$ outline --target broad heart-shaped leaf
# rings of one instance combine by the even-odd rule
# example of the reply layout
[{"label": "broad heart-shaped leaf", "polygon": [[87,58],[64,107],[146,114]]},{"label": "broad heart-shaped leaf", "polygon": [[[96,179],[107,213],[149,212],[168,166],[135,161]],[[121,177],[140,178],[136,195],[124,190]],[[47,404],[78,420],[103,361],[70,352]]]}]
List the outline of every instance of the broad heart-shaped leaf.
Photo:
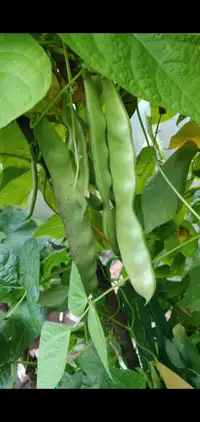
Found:
[{"label": "broad heart-shaped leaf", "polygon": [[42,99],[50,87],[52,78],[50,62],[45,52],[30,34],[6,33],[0,35],[0,99],[0,128],[4,127],[10,123],[10,122],[26,112]]},{"label": "broad heart-shaped leaf", "polygon": [[157,368],[165,384],[167,389],[193,389],[193,387],[180,377],[174,372],[160,362],[157,362],[156,364],[156,368]]},{"label": "broad heart-shaped leaf", "polygon": [[[145,233],[149,233],[155,228],[174,218],[181,205],[180,200],[168,184],[159,171],[158,170],[154,177],[147,184],[144,189],[141,200],[144,222],[144,227]],[[162,168],[163,171],[177,191],[182,195],[184,195],[185,187],[190,163],[197,150],[195,143],[191,142],[187,142],[183,147],[176,151],[164,164]]]},{"label": "broad heart-shaped leaf", "polygon": [[79,272],[75,263],[73,262],[72,264],[70,278],[69,294],[68,303],[69,309],[71,313],[78,317],[80,317],[84,311],[87,303],[87,296],[80,276]]},{"label": "broad heart-shaped leaf", "polygon": [[45,388],[50,389],[54,389],[60,380],[63,374],[65,368],[67,356],[69,342],[70,336],[70,328],[63,324],[59,324],[46,321],[42,328],[40,340],[38,362],[37,389]]},{"label": "broad heart-shaped leaf", "polygon": [[138,97],[149,101],[170,110],[178,112],[190,117],[200,124],[200,113],[199,109],[200,99],[200,36],[193,34],[140,34],[136,33],[124,34],[95,34],[67,33],[59,34],[63,40],[73,50],[84,59],[87,65],[111,79],[115,81],[129,92]]},{"label": "broad heart-shaped leaf", "polygon": [[55,252],[45,258],[43,262],[43,274],[44,278],[47,278],[51,273],[52,269],[56,266],[69,260],[69,258],[66,251],[66,248]]},{"label": "broad heart-shaped leaf", "polygon": [[172,136],[170,140],[169,149],[180,148],[184,143],[188,141],[192,141],[195,142],[198,148],[200,147],[200,126],[198,125],[193,121],[189,121],[173,136]]},{"label": "broad heart-shaped leaf", "polygon": [[35,239],[30,238],[25,242],[20,251],[20,274],[21,280],[25,287],[27,291],[27,296],[31,283],[32,287],[31,286],[32,299],[33,301],[37,301],[39,294],[39,283],[40,261],[40,254],[38,245]]},{"label": "broad heart-shaped leaf", "polygon": [[136,188],[136,195],[141,193],[143,190],[144,186],[147,181],[155,172],[155,162],[153,157],[155,157],[156,159],[155,151],[153,147],[146,147],[141,150],[141,151],[137,159],[136,170],[137,181]]},{"label": "broad heart-shaped leaf", "polygon": [[200,264],[199,266],[198,263],[195,265],[190,269],[188,274],[189,278],[189,285],[187,289],[184,294],[183,298],[178,302],[178,305],[184,308],[188,309],[193,312],[196,311],[200,311],[200,280],[199,276],[200,272]]},{"label": "broad heart-shaped leaf", "polygon": [[[9,361],[14,362],[22,355],[25,350],[34,339],[39,335],[40,329],[33,324],[32,318],[29,311],[26,302],[20,304],[10,317],[6,320],[0,321],[0,332],[9,344],[10,352]],[[45,314],[41,307],[37,305],[37,312],[38,318],[42,324],[44,320]]]},{"label": "broad heart-shaped leaf", "polygon": [[34,234],[34,236],[35,238],[41,236],[49,236],[54,238],[57,239],[61,238],[65,236],[65,231],[64,226],[60,217],[61,216],[59,216],[55,214],[47,219],[45,222],[45,223],[38,227],[38,228]]},{"label": "broad heart-shaped leaf", "polygon": [[15,379],[14,366],[14,364],[8,363],[0,367],[0,389],[11,389]]},{"label": "broad heart-shaped leaf", "polygon": [[90,303],[90,308],[88,314],[88,327],[91,338],[93,343],[102,362],[107,372],[111,379],[112,379],[109,368],[108,364],[107,347],[107,346],[102,326],[99,317],[95,308],[94,304]]}]

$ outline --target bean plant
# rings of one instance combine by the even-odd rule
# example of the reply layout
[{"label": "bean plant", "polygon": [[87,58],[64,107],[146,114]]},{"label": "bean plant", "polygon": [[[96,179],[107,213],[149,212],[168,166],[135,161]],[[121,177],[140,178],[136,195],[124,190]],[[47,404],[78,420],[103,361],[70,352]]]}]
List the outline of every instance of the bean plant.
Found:
[{"label": "bean plant", "polygon": [[[1,33],[0,38],[0,161],[1,165],[0,196],[0,389],[19,388],[19,368],[23,367],[32,388],[43,389],[200,389],[200,256],[199,252],[200,192],[200,38],[199,34],[131,34],[33,33],[27,34]],[[173,117],[177,131],[170,139],[166,150],[159,135],[161,126]],[[43,219],[35,213],[40,195],[50,216]],[[134,123],[136,115],[145,143],[138,155],[138,141]],[[149,103],[149,113],[141,116],[140,103],[143,99]],[[113,272],[117,264],[119,269],[117,275]]]}]

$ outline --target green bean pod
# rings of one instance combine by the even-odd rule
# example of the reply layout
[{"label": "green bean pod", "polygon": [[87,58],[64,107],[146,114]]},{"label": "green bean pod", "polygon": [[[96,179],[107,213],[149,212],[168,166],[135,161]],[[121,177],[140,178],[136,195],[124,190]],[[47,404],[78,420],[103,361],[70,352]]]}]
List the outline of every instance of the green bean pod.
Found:
[{"label": "green bean pod", "polygon": [[118,243],[124,265],[132,285],[137,292],[146,299],[146,305],[153,296],[156,286],[155,276],[152,267],[150,255],[144,240],[143,230],[134,212],[133,207],[136,185],[136,162],[130,121],[121,99],[112,81],[104,78],[102,82],[104,99],[106,108],[108,142],[110,157],[110,166],[113,184],[113,188],[116,205],[116,230]]},{"label": "green bean pod", "polygon": [[103,219],[104,231],[108,238],[112,249],[115,254],[119,256],[119,252],[115,230],[115,219],[114,210],[110,208],[109,201],[109,196],[112,184],[111,175],[109,169],[109,157],[108,148],[106,140],[106,122],[101,107],[98,95],[96,91],[92,80],[87,70],[84,74],[84,82],[86,101],[86,106],[90,131],[90,137],[92,154],[94,166],[97,185],[103,204],[104,211],[103,212]]},{"label": "green bean pod", "polygon": [[43,157],[52,179],[56,201],[64,224],[72,257],[77,266],[87,294],[89,294],[97,289],[96,266],[96,253],[93,236],[87,209],[83,215],[80,197],[80,191],[74,188],[75,173],[73,169],[68,148],[59,136],[53,127],[45,117],[37,125],[34,130],[35,136],[40,148]]}]

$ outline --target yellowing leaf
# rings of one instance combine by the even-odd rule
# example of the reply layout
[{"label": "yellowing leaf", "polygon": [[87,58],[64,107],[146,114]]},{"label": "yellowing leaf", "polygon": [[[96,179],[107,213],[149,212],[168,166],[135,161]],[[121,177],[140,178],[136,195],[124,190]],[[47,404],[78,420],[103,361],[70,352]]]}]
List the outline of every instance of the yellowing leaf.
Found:
[{"label": "yellowing leaf", "polygon": [[198,126],[194,121],[190,121],[184,125],[175,135],[171,137],[169,147],[168,149],[180,148],[185,142],[190,141],[194,141],[198,147],[199,149],[200,147],[200,126]]},{"label": "yellowing leaf", "polygon": [[161,363],[159,362],[156,363],[156,368],[157,368],[168,390],[169,389],[193,389],[193,387],[184,380],[174,372],[172,371],[167,367]]}]

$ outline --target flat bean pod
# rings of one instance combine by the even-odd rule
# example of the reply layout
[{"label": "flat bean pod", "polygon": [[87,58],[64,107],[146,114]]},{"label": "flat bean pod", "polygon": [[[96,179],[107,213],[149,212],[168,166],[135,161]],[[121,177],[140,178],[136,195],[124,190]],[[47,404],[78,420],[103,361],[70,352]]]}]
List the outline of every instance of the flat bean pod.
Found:
[{"label": "flat bean pod", "polygon": [[121,99],[112,81],[104,78],[102,82],[103,88],[103,93],[106,107],[108,143],[110,155],[110,166],[113,184],[113,188],[116,204],[116,230],[118,243],[124,265],[134,289],[149,302],[155,291],[156,283],[149,252],[145,243],[142,228],[134,212],[133,207],[136,185],[135,156],[130,121]]},{"label": "flat bean pod", "polygon": [[46,118],[43,118],[34,129],[35,136],[38,142],[42,154],[52,179],[56,200],[65,228],[72,257],[78,268],[87,294],[89,294],[97,289],[96,266],[96,253],[92,231],[87,210],[83,215],[80,197],[80,191],[74,188],[75,173],[73,169],[68,148],[59,136],[53,127]]},{"label": "flat bean pod", "polygon": [[109,169],[109,156],[106,138],[106,122],[101,107],[98,95],[96,91],[92,80],[88,72],[84,72],[84,83],[86,99],[86,104],[90,134],[91,147],[94,165],[96,180],[98,188],[103,204],[104,209],[103,214],[104,230],[110,242],[112,250],[113,250],[117,256],[119,253],[115,231],[115,227],[114,218],[115,220],[114,210],[109,207],[109,196],[112,184],[111,175]]}]

